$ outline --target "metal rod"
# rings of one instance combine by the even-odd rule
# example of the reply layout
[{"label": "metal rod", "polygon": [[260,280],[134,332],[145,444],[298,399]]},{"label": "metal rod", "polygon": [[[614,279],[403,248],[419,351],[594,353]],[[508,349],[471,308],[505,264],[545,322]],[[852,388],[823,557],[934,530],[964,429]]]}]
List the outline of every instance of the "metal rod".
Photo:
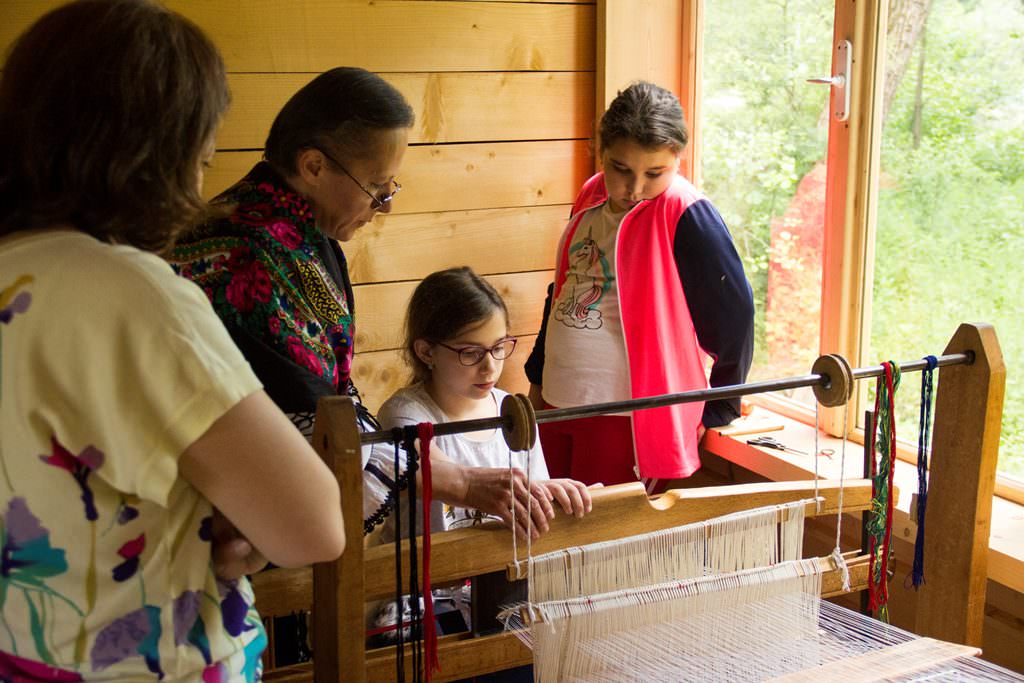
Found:
[{"label": "metal rod", "polygon": [[[694,402],[737,398],[742,396],[818,385],[828,387],[831,379],[825,374],[809,374],[789,378],[718,387],[653,397],[634,399],[567,408],[538,411],[535,418],[538,424]],[[439,436],[490,429],[506,426],[505,418],[494,417],[435,424],[434,435]],[[937,367],[974,363],[973,352],[937,356]],[[365,432],[360,437],[362,445],[392,442],[391,431]],[[880,376],[885,370],[880,365],[851,370],[854,380]],[[921,359],[900,364],[900,372],[914,372],[924,370],[927,366],[927,360]]]}]

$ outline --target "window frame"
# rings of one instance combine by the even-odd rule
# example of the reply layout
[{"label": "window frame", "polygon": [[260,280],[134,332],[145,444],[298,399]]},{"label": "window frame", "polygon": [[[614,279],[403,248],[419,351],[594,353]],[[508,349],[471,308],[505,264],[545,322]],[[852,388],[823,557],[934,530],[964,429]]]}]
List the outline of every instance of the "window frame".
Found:
[{"label": "window frame", "polygon": [[[826,219],[824,230],[819,354],[838,353],[856,367],[865,365],[866,331],[870,329],[878,180],[881,154],[881,105],[888,4],[835,0],[833,52],[841,40],[851,40],[852,54],[850,117],[842,123],[830,117],[827,152]],[[682,59],[680,97],[690,120],[691,139],[683,165],[698,186],[701,153],[700,122],[704,0],[683,0]],[[761,395],[750,398],[751,402],[789,418],[814,425],[815,408],[779,396]],[[869,384],[859,381],[849,411],[846,438],[863,445],[865,434],[857,419],[867,407]],[[995,495],[1024,505],[1024,482],[997,472]],[[843,435],[843,408],[820,408],[818,416],[819,426],[830,435]],[[898,458],[916,463],[916,444],[898,442]]]}]

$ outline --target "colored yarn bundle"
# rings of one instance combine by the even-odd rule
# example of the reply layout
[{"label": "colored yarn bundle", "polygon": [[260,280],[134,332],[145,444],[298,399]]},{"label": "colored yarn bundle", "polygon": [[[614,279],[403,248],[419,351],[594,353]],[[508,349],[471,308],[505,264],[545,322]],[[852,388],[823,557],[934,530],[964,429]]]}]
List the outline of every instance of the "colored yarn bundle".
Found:
[{"label": "colored yarn bundle", "polygon": [[876,427],[874,442],[874,452],[871,464],[871,474],[873,493],[872,508],[867,527],[870,540],[869,605],[881,621],[888,623],[888,565],[890,556],[893,509],[893,480],[896,451],[895,395],[900,383],[900,368],[894,361],[882,362],[883,373],[877,380],[875,403]]}]

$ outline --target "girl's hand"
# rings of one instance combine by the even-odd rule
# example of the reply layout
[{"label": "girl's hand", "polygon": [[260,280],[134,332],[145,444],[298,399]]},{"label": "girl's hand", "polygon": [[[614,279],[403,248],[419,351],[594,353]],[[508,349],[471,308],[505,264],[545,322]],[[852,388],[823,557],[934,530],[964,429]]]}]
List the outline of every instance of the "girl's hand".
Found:
[{"label": "girl's hand", "polygon": [[558,502],[566,514],[581,518],[592,510],[592,500],[587,487],[581,482],[569,479],[558,479],[540,482],[550,497]]},{"label": "girl's hand", "polygon": [[518,469],[466,467],[443,459],[435,462],[432,449],[431,463],[433,468],[434,498],[461,507],[473,508],[500,518],[506,526],[513,528],[513,506],[515,510],[514,520],[516,533],[522,539],[526,538],[528,524],[527,513],[532,519],[529,524],[531,535],[535,539],[548,530],[548,521],[554,517],[551,497],[540,482],[534,482],[528,491],[526,474]]}]

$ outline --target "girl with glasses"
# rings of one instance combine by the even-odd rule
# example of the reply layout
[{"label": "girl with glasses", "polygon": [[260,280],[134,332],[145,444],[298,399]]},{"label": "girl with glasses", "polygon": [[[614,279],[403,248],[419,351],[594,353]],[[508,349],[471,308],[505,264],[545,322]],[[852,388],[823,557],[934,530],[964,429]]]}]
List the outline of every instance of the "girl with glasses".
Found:
[{"label": "girl with glasses", "polygon": [[[506,358],[515,350],[516,338],[509,336],[507,307],[495,289],[470,269],[463,267],[433,273],[423,280],[412,295],[406,319],[405,353],[412,370],[412,384],[396,392],[380,409],[379,418],[386,428],[426,422],[436,423],[498,416],[501,402],[508,393],[496,387]],[[432,458],[448,459],[471,467],[495,468],[509,467],[509,450],[499,430],[493,430],[436,437],[431,449]],[[535,493],[560,506],[566,513],[581,516],[590,509],[590,497],[584,485],[568,479],[550,480],[539,441],[530,453],[530,471]],[[489,518],[512,524],[511,509],[495,516],[473,509],[435,503],[436,508],[432,513],[432,529],[441,530],[478,524]],[[513,454],[515,466],[525,470],[527,460],[519,454]],[[517,523],[525,520],[526,508],[517,503]]]},{"label": "girl with glasses", "polygon": [[[429,421],[435,423],[498,416],[506,392],[496,387],[506,358],[516,349],[516,339],[509,334],[508,313],[505,303],[493,287],[467,267],[434,272],[421,282],[411,298],[406,318],[404,351],[412,370],[412,383],[394,394],[380,409],[379,418],[387,429]],[[559,506],[567,514],[581,517],[591,509],[590,494],[582,483],[568,479],[550,480],[539,440],[528,455],[532,498],[547,503],[547,510],[531,505],[533,538],[537,538],[547,526],[547,519],[554,516],[553,506]],[[453,462],[468,467],[468,471],[509,468],[510,451],[499,429],[435,437],[431,447],[431,463]],[[499,606],[526,599],[524,581],[509,585],[502,572],[473,579],[473,630],[479,634],[499,627],[495,617]],[[476,525],[493,519],[515,529],[521,538],[526,530],[526,507],[516,500],[515,518],[508,504],[490,514],[476,507],[444,504],[435,500],[430,517],[431,529],[437,531]],[[375,626],[394,624],[395,612],[384,610],[375,618]],[[528,463],[524,453],[511,454],[513,466],[524,471]],[[528,668],[515,671],[511,680],[533,680]],[[392,528],[386,525],[384,536],[393,538]],[[458,594],[455,601],[464,600],[466,594]]]}]

